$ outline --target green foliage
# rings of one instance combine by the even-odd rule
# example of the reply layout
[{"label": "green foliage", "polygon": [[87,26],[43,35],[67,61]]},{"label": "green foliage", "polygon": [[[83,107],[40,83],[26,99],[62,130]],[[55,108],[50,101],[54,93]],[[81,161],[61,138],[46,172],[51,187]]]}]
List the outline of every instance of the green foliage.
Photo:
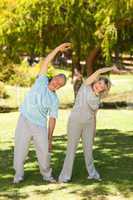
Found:
[{"label": "green foliage", "polygon": [[17,66],[11,63],[9,64],[5,64],[7,65],[0,66],[0,81],[7,82],[9,81],[11,76],[15,75],[17,70],[16,67]]},{"label": "green foliage", "polygon": [[133,1],[131,0],[118,0],[120,1],[114,0],[109,1],[107,0],[103,0],[105,1],[97,0],[97,4],[98,2],[97,11],[94,17],[95,17],[96,25],[96,33],[95,31],[96,36],[100,39],[103,52],[104,56],[105,57],[107,62],[110,62],[112,52],[114,52],[118,46],[119,50],[119,53],[128,52],[129,54],[132,50],[131,39],[133,35],[132,34],[132,17]]},{"label": "green foliage", "polygon": [[27,62],[25,61],[23,61],[19,66],[15,66],[15,74],[12,74],[10,77],[9,82],[8,80],[9,84],[13,85],[24,86],[22,87],[27,87],[31,86],[34,81],[34,77],[31,74],[29,68],[30,68]]},{"label": "green foliage", "polygon": [[0,98],[6,98],[7,96],[6,89],[5,91],[4,83],[0,81]]},{"label": "green foliage", "polygon": [[132,36],[132,14],[133,4],[132,0],[105,0],[103,1],[99,0],[95,1],[89,0],[41,0],[0,0],[0,45],[1,47],[0,52],[2,57],[11,59],[15,63],[19,63],[21,54],[28,55],[32,57],[39,56],[44,56],[47,50],[52,49],[60,43],[66,41],[71,41],[73,44],[73,48],[76,53],[75,55],[79,61],[80,60],[85,59],[94,46],[101,46],[103,54],[107,62],[111,62],[111,55],[119,45],[120,53],[127,52],[132,52],[133,50],[131,43]]},{"label": "green foliage", "polygon": [[1,66],[0,71],[0,81],[2,81],[9,84],[14,85],[22,86],[27,87],[31,86],[34,81],[35,78],[34,77],[30,72],[30,71],[29,67],[30,68],[26,62],[25,61],[23,62],[19,65],[13,64],[11,63],[4,66]]}]

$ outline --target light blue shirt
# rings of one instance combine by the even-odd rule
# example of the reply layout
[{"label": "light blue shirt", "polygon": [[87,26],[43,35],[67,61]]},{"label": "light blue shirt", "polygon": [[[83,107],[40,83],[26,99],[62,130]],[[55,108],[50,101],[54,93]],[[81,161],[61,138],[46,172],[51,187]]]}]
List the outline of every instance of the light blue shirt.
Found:
[{"label": "light blue shirt", "polygon": [[39,75],[31,89],[26,96],[23,103],[20,108],[20,113],[30,121],[35,124],[41,127],[47,127],[47,119],[48,115],[50,117],[57,118],[58,114],[59,101],[57,96],[55,92],[49,90],[48,85],[48,77],[43,75]]}]

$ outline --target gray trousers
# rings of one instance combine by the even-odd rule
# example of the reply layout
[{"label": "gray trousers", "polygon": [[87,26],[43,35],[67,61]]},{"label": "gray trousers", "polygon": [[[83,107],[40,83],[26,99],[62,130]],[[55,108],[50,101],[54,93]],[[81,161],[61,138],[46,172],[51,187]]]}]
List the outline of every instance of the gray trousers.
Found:
[{"label": "gray trousers", "polygon": [[14,158],[14,167],[16,174],[15,176],[19,177],[24,175],[24,164],[26,157],[28,153],[29,144],[31,139],[33,139],[38,160],[39,164],[40,172],[44,177],[50,177],[51,175],[52,169],[51,171],[50,165],[48,149],[48,139],[47,128],[42,128],[36,125],[31,123],[31,122],[21,115],[20,114],[15,132],[15,139]]},{"label": "gray trousers", "polygon": [[66,156],[64,162],[62,170],[60,174],[59,179],[61,181],[70,180],[72,175],[72,171],[74,159],[76,151],[76,149],[80,139],[81,136],[82,138],[84,155],[85,159],[86,168],[90,177],[94,177],[97,172],[95,169],[93,162],[93,156],[92,151],[94,135],[94,131],[95,129],[94,125],[94,121],[93,117],[88,123],[80,123],[73,120],[75,119],[71,119],[69,118],[67,131],[68,133],[68,139]]}]

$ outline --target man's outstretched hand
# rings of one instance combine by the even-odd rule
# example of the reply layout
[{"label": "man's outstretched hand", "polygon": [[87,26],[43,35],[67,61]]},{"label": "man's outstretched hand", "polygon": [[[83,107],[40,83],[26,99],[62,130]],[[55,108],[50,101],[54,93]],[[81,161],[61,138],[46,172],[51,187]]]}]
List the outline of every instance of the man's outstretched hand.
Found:
[{"label": "man's outstretched hand", "polygon": [[57,47],[58,51],[63,52],[64,52],[72,48],[72,43],[64,43],[62,44]]}]

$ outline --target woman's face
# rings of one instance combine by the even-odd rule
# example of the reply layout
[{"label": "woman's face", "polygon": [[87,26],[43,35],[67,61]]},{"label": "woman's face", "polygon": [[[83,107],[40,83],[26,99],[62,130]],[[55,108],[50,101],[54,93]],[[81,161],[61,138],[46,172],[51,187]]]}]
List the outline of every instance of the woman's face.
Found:
[{"label": "woman's face", "polygon": [[63,85],[64,87],[65,82],[64,78],[59,76],[57,76],[53,78],[50,82],[48,86],[48,87],[51,91],[55,91],[62,87]]},{"label": "woman's face", "polygon": [[98,94],[107,90],[107,86],[103,80],[101,80],[97,81],[96,83],[94,83],[93,87],[93,91],[97,94]]}]

